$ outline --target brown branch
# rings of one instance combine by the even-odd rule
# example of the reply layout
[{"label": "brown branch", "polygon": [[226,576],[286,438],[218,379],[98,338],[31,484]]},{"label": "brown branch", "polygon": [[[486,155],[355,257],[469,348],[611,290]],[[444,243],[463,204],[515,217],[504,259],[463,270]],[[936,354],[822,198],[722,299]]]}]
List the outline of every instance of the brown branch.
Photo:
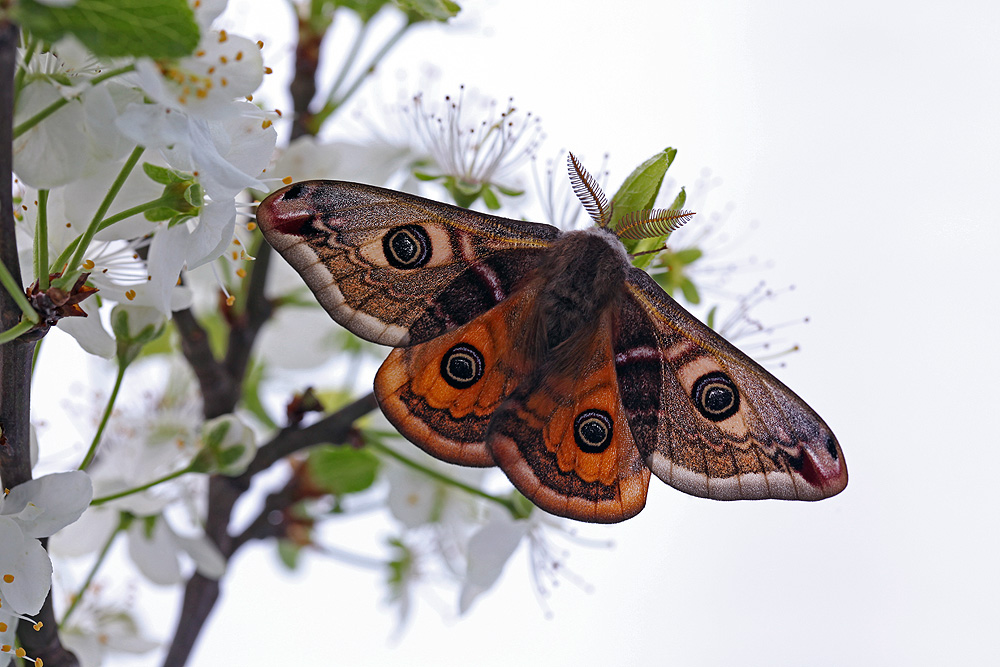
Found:
[{"label": "brown branch", "polygon": [[272,252],[270,246],[261,238],[254,253],[255,259],[251,264],[244,311],[242,315],[230,322],[231,326],[227,351],[223,366],[231,378],[239,378],[241,383],[245,375],[252,349],[260,330],[273,314],[273,306],[265,295],[266,280]]},{"label": "brown branch", "polygon": [[[31,479],[30,448],[30,394],[32,363],[35,341],[22,338],[0,346],[0,479],[4,488],[12,488]],[[16,50],[19,40],[19,28],[6,20],[0,20],[0,259],[19,285],[23,284],[19,266],[13,212],[12,172],[13,116],[15,88]],[[60,642],[50,591],[39,613],[32,618],[43,623],[37,632],[32,623],[22,622],[18,624],[17,635],[28,656],[41,659],[52,667],[77,667],[79,663],[74,655],[66,650]],[[5,331],[20,320],[21,312],[6,290],[0,287],[0,328]],[[47,546],[47,540],[42,540],[43,546]]]},{"label": "brown branch", "polygon": [[309,108],[317,92],[316,81],[316,74],[319,66],[322,41],[326,31],[325,27],[320,33],[315,30],[308,17],[298,16],[298,37],[295,54],[295,73],[289,89],[292,97],[294,110],[291,137],[293,141],[302,136],[312,134],[310,129],[312,114]]},{"label": "brown branch", "polygon": [[239,479],[249,480],[253,475],[266,469],[279,460],[297,452],[319,444],[330,443],[343,443],[356,420],[377,408],[377,403],[373,394],[369,393],[304,429],[283,429],[266,445],[261,447],[245,473]]}]

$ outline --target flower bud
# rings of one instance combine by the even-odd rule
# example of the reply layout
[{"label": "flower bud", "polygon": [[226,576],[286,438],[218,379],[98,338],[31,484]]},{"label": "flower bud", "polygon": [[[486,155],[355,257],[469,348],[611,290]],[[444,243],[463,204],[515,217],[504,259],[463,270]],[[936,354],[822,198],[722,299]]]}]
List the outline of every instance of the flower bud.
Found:
[{"label": "flower bud", "polygon": [[239,418],[231,413],[209,421],[203,424],[201,438],[202,448],[192,462],[190,469],[196,472],[207,472],[236,477],[244,472],[256,453],[256,441],[253,431]]}]

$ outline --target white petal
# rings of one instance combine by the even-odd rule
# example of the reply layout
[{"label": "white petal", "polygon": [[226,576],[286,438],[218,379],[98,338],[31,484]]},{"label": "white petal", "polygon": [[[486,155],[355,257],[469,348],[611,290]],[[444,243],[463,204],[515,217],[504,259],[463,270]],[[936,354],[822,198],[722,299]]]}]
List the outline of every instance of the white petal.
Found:
[{"label": "white petal", "polygon": [[468,611],[476,597],[493,586],[499,578],[507,562],[528,530],[530,524],[526,521],[513,521],[507,518],[497,517],[484,526],[470,538],[468,546],[466,578],[460,594],[459,609],[462,614]]},{"label": "white petal", "polygon": [[194,561],[197,569],[203,576],[213,579],[220,579],[226,571],[226,560],[217,547],[208,537],[203,535],[195,538],[180,536],[175,533],[175,539],[177,543]]},{"label": "white petal", "polygon": [[[46,552],[37,539],[26,538],[14,520],[5,516],[0,516],[0,590],[6,603],[15,612],[29,615],[36,614],[43,604],[51,583],[52,565]],[[13,581],[7,582],[1,575],[13,575]]]},{"label": "white petal", "polygon": [[158,518],[155,523],[151,538],[145,535],[145,521],[137,520],[128,529],[130,556],[144,576],[154,583],[160,585],[173,585],[181,582],[181,571],[172,532],[166,527],[163,518]]},{"label": "white petal", "polygon": [[60,629],[60,639],[63,645],[74,654],[82,667],[101,667],[105,650],[98,636],[92,631],[85,631],[76,627],[71,627],[66,629]]},{"label": "white petal", "polygon": [[149,304],[167,314],[171,313],[170,308],[171,296],[181,270],[186,262],[187,245],[189,233],[185,225],[180,224],[170,228],[162,229],[155,234],[150,245],[147,265],[151,279],[147,286],[149,297]]},{"label": "white petal", "polygon": [[50,552],[59,556],[74,557],[95,552],[102,548],[118,525],[118,511],[103,506],[88,508],[79,520],[67,526],[52,536],[49,541]]},{"label": "white petal", "polygon": [[[53,188],[70,182],[85,172],[91,161],[89,154],[89,140],[84,128],[84,114],[83,105],[78,99],[70,102],[14,140],[14,170],[23,182],[38,188]],[[63,98],[58,90],[44,79],[29,83],[19,94],[14,123],[23,122],[53,102]]]},{"label": "white petal", "polygon": [[188,242],[187,265],[190,269],[215,260],[221,255],[232,242],[235,230],[236,213],[235,200],[229,199],[221,201],[214,201],[206,205],[201,211],[196,229],[190,234]]},{"label": "white petal", "polygon": [[88,317],[71,317],[60,319],[57,325],[60,330],[64,331],[75,338],[82,349],[88,353],[108,359],[114,356],[116,349],[115,341],[104,328],[100,318],[99,310],[96,300],[92,299],[83,300],[80,305],[84,311],[88,313]]},{"label": "white petal", "polygon": [[[164,106],[155,104],[134,103],[128,105],[125,110],[115,121],[117,128],[133,141],[148,148],[163,148],[179,144],[186,145],[190,143],[189,119],[182,114],[172,112]],[[182,166],[177,168],[190,169]]]},{"label": "white petal", "polygon": [[[195,163],[199,176],[199,180],[208,196],[215,199],[223,199],[233,197],[245,188],[250,187],[260,190],[267,190],[266,186],[256,178],[260,171],[250,175],[224,157],[232,150],[231,141],[224,125],[199,119],[191,119],[191,159]],[[173,164],[172,151],[167,151],[164,156]],[[270,159],[271,151],[267,150],[264,154]],[[264,135],[264,130],[259,131]]]},{"label": "white petal", "polygon": [[82,471],[76,470],[67,472],[49,474],[37,479],[30,480],[16,487],[8,494],[4,509],[5,514],[10,515],[20,514],[30,502],[42,510],[41,514],[29,520],[19,521],[26,535],[32,537],[48,537],[63,527],[77,520],[89,504],[93,496],[92,484],[88,475]]}]

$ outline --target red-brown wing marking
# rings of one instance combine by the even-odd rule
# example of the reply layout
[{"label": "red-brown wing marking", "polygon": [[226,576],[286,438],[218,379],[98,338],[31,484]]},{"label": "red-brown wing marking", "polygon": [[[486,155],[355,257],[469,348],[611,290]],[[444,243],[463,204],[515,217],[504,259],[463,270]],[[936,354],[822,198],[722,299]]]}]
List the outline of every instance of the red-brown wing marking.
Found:
[{"label": "red-brown wing marking", "polygon": [[257,208],[257,221],[267,241],[300,273],[321,304],[336,321],[363,338],[387,345],[402,346],[421,342],[466,323],[508,297],[544,254],[550,241],[561,233],[555,227],[486,215],[402,193],[366,185],[333,181],[308,181],[290,185],[269,195]]},{"label": "red-brown wing marking", "polygon": [[841,448],[831,430],[807,404],[773,376],[678,305],[646,273],[634,268],[627,279],[629,295],[621,310],[621,324],[615,344],[616,365],[624,407],[636,444],[654,474],[674,487],[694,495],[726,500],[767,498],[817,500],[837,494],[847,485],[847,471]]},{"label": "red-brown wing marking", "polygon": [[597,331],[589,353],[575,369],[564,375],[543,364],[495,412],[487,434],[486,444],[496,462],[520,491],[541,508],[551,513],[583,521],[606,523],[622,521],[636,514],[644,507],[650,474],[634,444],[619,396],[611,343],[611,317]]},{"label": "red-brown wing marking", "polygon": [[530,287],[518,292],[492,309],[466,324],[424,343],[394,350],[380,368],[375,381],[375,394],[386,417],[407,438],[435,457],[453,463],[472,466],[492,466],[494,462],[484,443],[487,426],[494,411],[524,378],[528,368],[516,345],[531,300],[535,298],[535,290]]}]

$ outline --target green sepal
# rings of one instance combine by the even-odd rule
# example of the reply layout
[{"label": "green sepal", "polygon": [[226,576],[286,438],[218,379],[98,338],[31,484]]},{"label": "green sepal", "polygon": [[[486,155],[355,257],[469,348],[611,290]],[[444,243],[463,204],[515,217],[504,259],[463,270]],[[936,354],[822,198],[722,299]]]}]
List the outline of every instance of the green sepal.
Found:
[{"label": "green sepal", "polygon": [[152,180],[157,183],[164,185],[168,185],[183,179],[178,177],[181,172],[165,167],[153,164],[148,162],[143,162],[142,167],[145,174]]},{"label": "green sepal", "polygon": [[285,539],[279,539],[277,542],[277,552],[280,562],[289,570],[295,571],[298,567],[301,553],[301,547],[293,541]]},{"label": "green sepal", "polygon": [[449,0],[393,0],[397,7],[405,13],[409,22],[414,23],[425,21],[432,21],[445,22],[457,15],[462,10],[458,4]]},{"label": "green sepal", "polygon": [[497,185],[496,186],[497,190],[501,193],[507,196],[512,197],[516,197],[521,196],[526,192],[522,189],[518,189]]},{"label": "green sepal", "polygon": [[398,598],[404,594],[406,589],[405,585],[414,566],[414,557],[411,551],[401,539],[393,537],[386,540],[393,553],[387,564],[388,571],[387,576],[387,582],[390,592],[390,596]]},{"label": "green sepal", "polygon": [[687,277],[683,277],[680,283],[680,287],[685,299],[690,303],[696,305],[700,303],[700,295],[694,283]]},{"label": "green sepal", "polygon": [[667,269],[653,274],[654,280],[672,297],[679,291],[689,303],[696,304],[700,303],[700,295],[695,284],[688,276],[688,267],[703,256],[703,251],[696,247],[674,251],[668,250],[657,255],[657,266]]},{"label": "green sepal", "polygon": [[356,13],[363,23],[367,23],[384,7],[390,3],[390,0],[333,0],[332,5],[335,8],[344,8]]},{"label": "green sepal", "polygon": [[200,40],[200,31],[191,8],[186,0],[80,0],[71,6],[61,7],[49,6],[33,0],[20,0],[13,8],[14,19],[36,37],[45,41],[54,42],[66,35],[73,35],[94,54],[101,57],[122,57],[181,58],[194,52]]},{"label": "green sepal", "polygon": [[711,329],[715,330],[716,318],[718,306],[717,305],[711,307],[706,316],[705,321],[706,325]]},{"label": "green sepal", "polygon": [[501,208],[501,204],[497,196],[489,186],[484,186],[481,192],[481,195],[484,203],[489,210],[498,210]]}]

